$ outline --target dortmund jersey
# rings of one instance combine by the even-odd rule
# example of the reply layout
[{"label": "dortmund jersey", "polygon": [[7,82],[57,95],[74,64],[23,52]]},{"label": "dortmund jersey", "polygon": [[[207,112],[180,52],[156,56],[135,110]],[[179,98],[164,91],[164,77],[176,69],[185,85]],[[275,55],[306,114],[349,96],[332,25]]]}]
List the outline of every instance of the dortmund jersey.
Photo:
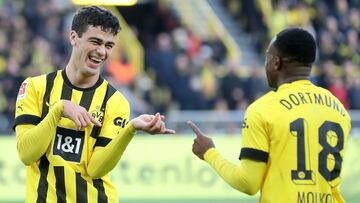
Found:
[{"label": "dortmund jersey", "polygon": [[[47,149],[45,154],[37,161],[27,166],[26,185],[26,202],[77,202],[81,203],[90,202],[118,202],[116,190],[111,182],[108,174],[98,179],[92,179],[88,174],[86,168],[93,153],[97,148],[103,148],[107,146],[115,136],[120,136],[124,133],[126,124],[128,123],[130,114],[130,109],[128,101],[105,80],[100,77],[96,84],[90,88],[80,88],[73,86],[66,75],[65,70],[26,79],[22,84],[19,91],[17,102],[15,125],[24,125],[28,124],[37,125],[42,121],[49,111],[49,106],[62,99],[69,100],[83,107],[96,119],[102,123],[102,127],[99,127],[91,125],[84,129],[77,131],[74,122],[64,117],[60,119],[56,128],[56,132],[48,134],[52,137],[51,142]],[[28,146],[29,148],[38,146]]]},{"label": "dortmund jersey", "polygon": [[312,84],[307,79],[281,85],[276,91],[271,91],[250,105],[246,112],[243,125],[242,137],[242,147],[239,159],[249,159],[266,162],[266,172],[261,189],[260,202],[265,203],[275,202],[273,203],[344,202],[339,192],[339,187],[341,180],[341,171],[346,145],[351,127],[349,115],[337,98],[328,91]]}]

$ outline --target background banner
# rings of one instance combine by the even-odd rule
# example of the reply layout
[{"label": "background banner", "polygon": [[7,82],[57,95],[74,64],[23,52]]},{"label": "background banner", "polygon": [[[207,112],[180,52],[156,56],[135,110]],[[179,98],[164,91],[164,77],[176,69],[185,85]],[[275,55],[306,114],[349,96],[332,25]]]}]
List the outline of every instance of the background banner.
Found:
[{"label": "background banner", "polygon": [[[160,136],[146,136],[138,135],[129,145],[122,158],[112,173],[112,178],[118,189],[121,202],[144,202],[140,200],[153,200],[158,203],[161,200],[166,200],[166,202],[184,199],[194,200],[194,202],[198,202],[203,199],[216,199],[225,202],[241,202],[241,200],[256,202],[257,198],[251,197],[243,194],[233,189],[215,174],[212,168],[192,154],[192,150],[193,137],[184,135],[180,136],[176,135]],[[25,198],[25,167],[19,160],[17,156],[15,138],[12,136],[0,136],[0,143],[1,154],[0,161],[0,202],[23,202]],[[360,200],[360,163],[357,158],[360,153],[360,139],[352,138],[349,143],[344,162],[342,192],[347,200]],[[240,151],[240,136],[213,136],[216,146],[219,150],[226,158],[234,163],[238,163],[238,158]]]}]

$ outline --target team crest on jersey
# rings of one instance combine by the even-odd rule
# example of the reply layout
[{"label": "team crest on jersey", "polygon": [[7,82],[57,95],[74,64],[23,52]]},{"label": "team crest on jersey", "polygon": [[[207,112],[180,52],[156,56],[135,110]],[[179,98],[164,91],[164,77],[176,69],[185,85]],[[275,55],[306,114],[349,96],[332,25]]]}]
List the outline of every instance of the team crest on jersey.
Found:
[{"label": "team crest on jersey", "polygon": [[18,92],[17,100],[20,100],[25,98],[26,96],[26,88],[28,83],[26,82],[28,81],[24,81],[21,85]]},{"label": "team crest on jersey", "polygon": [[100,107],[96,107],[96,109],[90,113],[92,117],[99,121],[101,123],[103,122],[104,116],[104,112],[101,108],[100,110]]}]

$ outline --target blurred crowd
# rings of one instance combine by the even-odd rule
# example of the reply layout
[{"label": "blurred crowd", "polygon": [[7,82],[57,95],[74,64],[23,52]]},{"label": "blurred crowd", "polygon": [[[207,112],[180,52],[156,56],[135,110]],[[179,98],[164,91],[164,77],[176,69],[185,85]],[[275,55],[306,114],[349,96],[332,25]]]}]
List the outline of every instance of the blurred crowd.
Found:
[{"label": "blurred crowd", "polygon": [[229,0],[222,1],[232,15],[235,20],[249,33],[254,36],[254,43],[258,52],[264,53],[268,42],[280,31],[285,27],[292,26],[300,26],[305,28],[311,32],[315,37],[318,44],[318,50],[316,63],[313,70],[313,82],[318,85],[326,88],[339,98],[346,108],[351,109],[360,109],[360,4],[360,0],[267,0],[263,1]]},{"label": "blurred crowd", "polygon": [[[123,51],[117,61],[111,60],[104,69],[104,75],[128,97],[135,113],[167,112],[171,110],[244,110],[251,102],[268,91],[264,70],[253,63],[245,74],[237,62],[227,60],[227,49],[217,35],[204,40],[182,25],[175,14],[163,4],[155,2],[149,9],[142,13],[142,21],[134,24],[129,23],[145,49],[145,71],[138,73]],[[360,27],[359,1],[346,0],[268,1],[222,0],[224,5],[244,29],[254,37],[254,46],[259,53],[263,54],[267,44],[273,35],[284,27],[294,25],[308,28],[315,35],[319,45],[318,56],[312,79],[315,83],[328,89],[340,99],[347,108],[360,110],[360,51],[359,35]],[[71,48],[67,38],[72,17],[76,8],[67,1],[59,0],[0,0],[0,134],[10,133],[14,115],[16,97],[19,86],[26,77],[33,76],[64,68],[69,58]]]},{"label": "blurred crowd", "polygon": [[0,96],[0,133],[10,133],[14,118],[15,104],[18,90],[21,83],[27,76],[33,76],[52,71],[57,67],[63,67],[69,55],[70,48],[67,41],[67,33],[64,29],[68,19],[69,11],[74,9],[68,2],[57,0],[1,0],[0,3]]}]

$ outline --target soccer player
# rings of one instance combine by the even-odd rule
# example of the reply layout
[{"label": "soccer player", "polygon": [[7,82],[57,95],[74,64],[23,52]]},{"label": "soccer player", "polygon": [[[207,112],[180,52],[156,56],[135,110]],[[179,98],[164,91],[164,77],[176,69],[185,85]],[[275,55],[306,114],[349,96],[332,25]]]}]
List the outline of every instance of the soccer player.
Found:
[{"label": "soccer player", "polygon": [[298,28],[290,28],[282,31],[273,38],[266,52],[265,68],[269,86],[274,89],[263,96],[249,106],[246,112],[242,128],[242,146],[239,159],[241,160],[237,166],[224,159],[216,149],[212,140],[204,135],[198,127],[190,121],[188,123],[197,136],[192,149],[195,155],[204,160],[232,187],[247,194],[253,195],[260,189],[261,193],[260,202],[265,203],[295,203],[330,202],[334,203],[345,202],[339,191],[341,180],[341,171],[346,145],[351,127],[349,115],[337,98],[325,89],[315,86],[309,81],[309,77],[316,53],[316,46],[314,38],[305,30]]},{"label": "soccer player", "polygon": [[129,121],[130,113],[129,103],[124,96],[99,75],[101,68],[109,56],[115,44],[115,38],[120,28],[118,20],[110,11],[100,7],[91,6],[80,8],[74,16],[72,24],[72,30],[69,37],[72,48],[71,57],[65,69],[44,75],[27,78],[22,84],[18,93],[15,124],[18,154],[22,162],[27,165],[26,182],[26,202],[76,202],[81,203],[92,202],[96,203],[119,202],[116,190],[110,179],[109,173],[115,166],[137,130],[141,130],[153,134],[174,134],[173,130],[165,128],[164,117],[158,113],[154,115],[141,115]]}]

